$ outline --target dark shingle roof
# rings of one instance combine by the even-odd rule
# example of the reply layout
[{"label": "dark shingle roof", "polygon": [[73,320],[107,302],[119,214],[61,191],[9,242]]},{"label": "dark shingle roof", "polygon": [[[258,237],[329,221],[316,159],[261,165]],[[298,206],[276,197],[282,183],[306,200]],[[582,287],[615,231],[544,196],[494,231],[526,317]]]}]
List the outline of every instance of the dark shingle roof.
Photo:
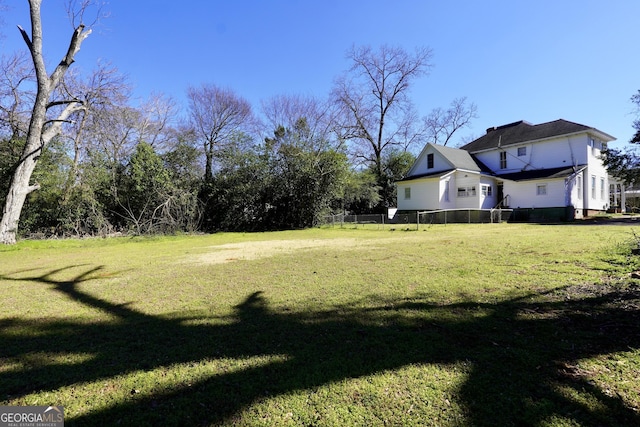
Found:
[{"label": "dark shingle roof", "polygon": [[395,181],[397,182],[401,182],[410,181],[422,178],[435,177],[441,177],[450,173],[456,169],[449,169],[443,171],[424,173],[422,174],[410,175],[402,179]]},{"label": "dark shingle roof", "polygon": [[580,165],[575,168],[573,167],[562,167],[547,169],[530,170],[526,171],[497,175],[498,178],[514,181],[522,181],[540,179],[546,179],[563,178],[579,171],[585,167],[585,165]]},{"label": "dark shingle roof", "polygon": [[497,127],[487,129],[487,133],[481,137],[461,147],[461,149],[468,151],[472,153],[490,149],[512,145],[528,141],[534,141],[564,135],[590,131],[599,134],[601,138],[606,139],[610,141],[616,139],[594,128],[561,119],[550,122],[534,125],[525,121],[520,121]]}]

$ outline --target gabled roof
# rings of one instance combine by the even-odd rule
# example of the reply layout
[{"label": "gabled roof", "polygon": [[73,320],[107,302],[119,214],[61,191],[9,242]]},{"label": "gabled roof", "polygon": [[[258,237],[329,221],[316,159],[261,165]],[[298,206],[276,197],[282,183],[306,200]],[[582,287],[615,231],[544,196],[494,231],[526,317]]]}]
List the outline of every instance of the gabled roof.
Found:
[{"label": "gabled roof", "polygon": [[438,152],[451,163],[454,168],[472,171],[480,171],[481,169],[477,163],[474,160],[468,151],[436,144],[430,144],[433,149]]},{"label": "gabled roof", "polygon": [[580,165],[576,167],[560,167],[556,168],[532,170],[496,175],[497,178],[515,181],[521,181],[541,179],[555,179],[567,177],[584,169],[587,165]]},{"label": "gabled roof", "polygon": [[588,132],[607,142],[615,139],[615,138],[595,128],[572,122],[561,119],[553,121],[535,125],[525,121],[520,121],[497,127],[487,129],[487,133],[481,137],[461,147],[461,149],[473,153],[521,143],[531,141],[542,140],[555,137],[579,133]]},{"label": "gabled roof", "polygon": [[441,172],[432,172],[420,174],[414,174],[414,168],[420,163],[419,159],[425,155],[425,153],[431,149],[436,152],[450,164],[451,168],[446,171],[449,171],[455,169],[461,169],[470,171],[491,173],[491,171],[488,167],[478,160],[467,151],[458,148],[454,148],[436,144],[428,143],[422,151],[406,177],[408,179],[413,179],[417,177],[422,177],[439,174]]}]

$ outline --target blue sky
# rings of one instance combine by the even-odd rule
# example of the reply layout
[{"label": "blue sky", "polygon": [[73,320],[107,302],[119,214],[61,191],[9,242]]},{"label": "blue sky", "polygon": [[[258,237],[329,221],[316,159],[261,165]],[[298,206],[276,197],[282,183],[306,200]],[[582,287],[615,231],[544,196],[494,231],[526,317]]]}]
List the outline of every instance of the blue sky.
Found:
[{"label": "blue sky", "polygon": [[[111,0],[104,8],[111,16],[101,21],[83,45],[74,66],[90,71],[98,60],[109,61],[127,75],[141,98],[158,91],[170,95],[183,105],[187,86],[208,83],[230,88],[250,101],[257,111],[261,100],[280,94],[328,95],[335,78],[349,66],[344,54],[350,46],[387,44],[411,50],[420,45],[433,49],[433,70],[413,86],[411,97],[421,115],[426,115],[435,107],[446,107],[454,98],[465,96],[477,105],[479,117],[460,136],[481,136],[487,128],[523,119],[536,124],[561,118],[597,128],[619,139],[613,146],[621,147],[632,137],[633,108],[630,98],[640,87],[640,62],[637,18],[640,14],[640,0],[538,0],[534,1],[470,0],[386,0],[318,0],[314,1],[202,0]],[[44,0],[43,11],[45,54],[53,65],[63,56],[71,31],[61,0]],[[10,10],[4,14],[3,38],[0,42],[2,52],[25,48],[15,25],[29,26],[27,0],[4,0]]]}]

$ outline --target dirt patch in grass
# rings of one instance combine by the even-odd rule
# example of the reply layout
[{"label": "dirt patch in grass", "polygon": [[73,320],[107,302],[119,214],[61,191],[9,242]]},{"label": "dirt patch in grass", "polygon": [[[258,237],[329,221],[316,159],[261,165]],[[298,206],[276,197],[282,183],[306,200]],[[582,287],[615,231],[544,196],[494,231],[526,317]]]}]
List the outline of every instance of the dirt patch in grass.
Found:
[{"label": "dirt patch in grass", "polygon": [[330,247],[335,250],[345,249],[350,249],[358,246],[362,247],[371,245],[371,243],[353,238],[344,238],[340,239],[316,239],[284,240],[252,241],[219,245],[211,247],[211,252],[189,257],[189,261],[204,264],[220,264],[230,262],[260,259],[299,251]]},{"label": "dirt patch in grass", "polygon": [[623,310],[637,310],[640,306],[640,285],[636,282],[622,282],[618,283],[603,283],[572,285],[555,291],[551,295],[551,300],[561,301],[564,300],[585,300],[585,305],[591,306],[592,299],[598,298],[602,299],[606,297],[609,302],[606,306]]}]

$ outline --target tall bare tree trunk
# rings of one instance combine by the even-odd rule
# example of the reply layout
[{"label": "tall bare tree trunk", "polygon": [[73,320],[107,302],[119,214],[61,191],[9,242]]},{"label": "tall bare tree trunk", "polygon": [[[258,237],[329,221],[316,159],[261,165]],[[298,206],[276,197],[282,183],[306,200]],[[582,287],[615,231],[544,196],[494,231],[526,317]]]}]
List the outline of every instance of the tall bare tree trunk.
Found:
[{"label": "tall bare tree trunk", "polygon": [[0,243],[7,244],[14,244],[16,241],[16,235],[22,208],[28,194],[38,188],[38,184],[31,186],[29,183],[31,175],[38,160],[31,155],[22,160],[14,172],[8,193],[7,193],[0,223]]},{"label": "tall bare tree trunk", "polygon": [[[50,76],[47,72],[43,56],[42,43],[42,27],[40,10],[41,0],[29,0],[32,31],[31,38],[22,28],[18,27],[31,54],[36,75],[37,85],[37,93],[33,108],[25,146],[20,160],[13,175],[4,205],[0,222],[0,244],[15,244],[21,212],[28,194],[39,188],[38,184],[31,185],[30,180],[39,158],[45,146],[60,132],[62,124],[69,116],[73,112],[83,107],[78,99],[50,102],[51,95],[74,60],[75,54],[79,51],[82,41],[91,33],[90,29],[85,31],[84,25],[79,25],[74,31],[66,54]],[[65,106],[55,120],[47,120],[47,110],[54,106]]]}]

